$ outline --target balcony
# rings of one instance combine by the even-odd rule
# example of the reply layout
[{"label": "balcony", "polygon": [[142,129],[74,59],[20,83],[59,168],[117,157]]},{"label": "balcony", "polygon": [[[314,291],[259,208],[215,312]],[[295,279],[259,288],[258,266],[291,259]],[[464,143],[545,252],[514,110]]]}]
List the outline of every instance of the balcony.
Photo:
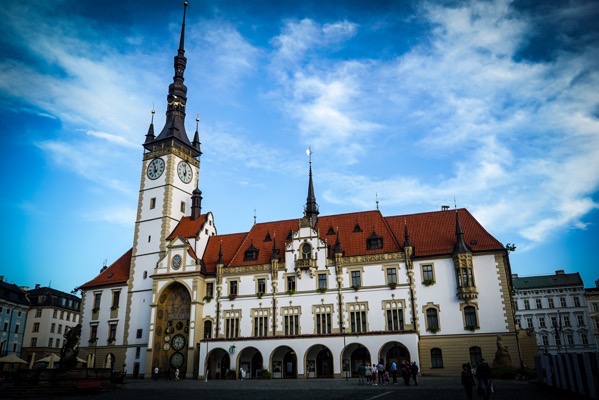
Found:
[{"label": "balcony", "polygon": [[295,261],[295,270],[305,270],[316,269],[317,267],[317,260],[315,259],[299,259]]}]

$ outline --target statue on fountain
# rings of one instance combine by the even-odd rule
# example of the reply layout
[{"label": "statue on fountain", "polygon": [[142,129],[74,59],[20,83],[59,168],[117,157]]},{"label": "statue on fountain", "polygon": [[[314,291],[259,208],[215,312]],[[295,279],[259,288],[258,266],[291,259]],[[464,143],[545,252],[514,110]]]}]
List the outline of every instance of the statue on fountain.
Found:
[{"label": "statue on fountain", "polygon": [[60,369],[72,369],[76,367],[77,361],[77,357],[79,350],[79,341],[81,334],[82,325],[78,323],[76,326],[71,328],[67,328],[63,336],[65,340],[63,346],[61,350],[61,354]]}]

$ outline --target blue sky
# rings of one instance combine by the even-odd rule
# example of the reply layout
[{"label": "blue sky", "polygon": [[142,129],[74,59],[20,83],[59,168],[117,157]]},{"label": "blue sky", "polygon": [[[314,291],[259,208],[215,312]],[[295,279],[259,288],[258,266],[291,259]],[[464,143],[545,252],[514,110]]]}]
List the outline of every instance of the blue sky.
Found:
[{"label": "blue sky", "polygon": [[[308,145],[312,147],[315,190],[322,215],[375,209],[377,196],[384,216],[431,211],[445,205],[467,207],[499,241],[518,245],[511,258],[513,272],[523,275],[551,274],[558,269],[581,273],[587,288],[599,277],[596,258],[599,218],[599,5],[596,1],[516,2],[302,1],[190,1],[186,35],[187,132],[193,133],[198,112],[202,145],[200,188],[203,192],[203,210],[214,212],[218,233],[249,231],[256,211],[258,222],[301,217],[306,198]],[[94,277],[106,259],[109,264],[131,247],[141,171],[142,146],[154,106],[156,130],[163,126],[168,85],[172,78],[182,12],[181,1],[7,1],[0,10],[0,141],[4,150],[0,200],[2,257],[0,273],[8,281],[31,287],[37,283],[68,291]]]}]

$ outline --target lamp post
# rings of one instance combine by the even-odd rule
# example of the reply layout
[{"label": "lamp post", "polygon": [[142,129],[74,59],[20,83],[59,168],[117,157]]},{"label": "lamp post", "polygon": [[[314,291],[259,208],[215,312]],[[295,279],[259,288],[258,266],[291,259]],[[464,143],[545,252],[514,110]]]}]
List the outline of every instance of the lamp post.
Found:
[{"label": "lamp post", "polygon": [[205,334],[206,349],[205,360],[204,365],[205,363],[205,382],[207,382],[208,378],[208,371],[209,373],[208,366],[208,361],[209,363],[208,354],[208,347],[209,343],[208,341],[209,337],[209,333],[207,331]]},{"label": "lamp post", "polygon": [[343,343],[342,362],[342,367],[345,371],[345,376],[347,382],[348,380],[348,372],[349,366],[344,362],[346,361],[345,357],[346,337],[345,328],[342,324],[341,330],[343,335]]},{"label": "lamp post", "polygon": [[98,339],[96,336],[93,340],[94,344],[94,352],[93,365],[94,370],[95,368],[96,362],[97,344]]}]

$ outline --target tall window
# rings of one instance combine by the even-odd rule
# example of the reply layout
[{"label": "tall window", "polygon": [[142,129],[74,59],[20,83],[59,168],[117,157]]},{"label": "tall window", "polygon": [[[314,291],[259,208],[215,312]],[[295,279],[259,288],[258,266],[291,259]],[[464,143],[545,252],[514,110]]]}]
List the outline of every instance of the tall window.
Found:
[{"label": "tall window", "polygon": [[37,347],[37,337],[32,337],[31,339],[30,346],[33,347]]},{"label": "tall window", "polygon": [[587,346],[589,344],[588,337],[586,333],[582,333],[580,334],[581,338],[581,341],[584,346]]},{"label": "tall window", "polygon": [[534,324],[533,326],[533,318],[531,317],[527,317],[526,320],[527,324],[527,328],[533,328]]},{"label": "tall window", "polygon": [[545,346],[549,346],[549,340],[548,335],[544,334],[542,335],[541,336],[543,345]]},{"label": "tall window", "polygon": [[62,334],[62,329],[63,325],[61,324],[59,324],[58,327],[57,332],[58,334]]},{"label": "tall window", "polygon": [[351,271],[351,286],[361,286],[361,275],[360,271]]},{"label": "tall window", "polygon": [[331,334],[332,307],[329,305],[323,305],[321,306],[316,306],[314,311],[315,315],[316,323],[316,334]]},{"label": "tall window", "polygon": [[240,315],[241,315],[240,311],[235,310],[225,311],[225,336],[227,339],[239,337],[240,333]]},{"label": "tall window", "polygon": [[42,314],[42,309],[37,309],[36,311],[35,318],[40,318]]},{"label": "tall window", "polygon": [[48,343],[48,347],[51,347],[49,348],[53,347],[53,338],[49,338]]},{"label": "tall window", "polygon": [[367,303],[350,303],[348,309],[349,309],[350,323],[350,328],[352,333],[360,333],[367,332]]},{"label": "tall window", "polygon": [[299,328],[299,317],[300,311],[299,307],[286,307],[282,309],[282,310],[285,335],[297,335],[300,333]]},{"label": "tall window", "polygon": [[570,319],[569,315],[564,315],[563,318],[563,323],[565,327],[569,327],[571,326]]},{"label": "tall window", "polygon": [[111,309],[115,310],[116,309],[119,307],[120,289],[119,291],[113,291],[112,296],[112,304]]},{"label": "tall window", "polygon": [[108,340],[111,341],[115,341],[116,339],[117,324],[115,323],[109,325],[109,333]]},{"label": "tall window", "polygon": [[526,310],[530,310],[530,303],[528,299],[525,299],[523,300],[524,304],[524,309]]},{"label": "tall window", "polygon": [[391,302],[386,304],[387,305],[386,310],[386,322],[387,326],[386,327],[388,331],[404,330],[404,318],[403,309],[396,304]]},{"label": "tall window", "polygon": [[432,368],[443,368],[443,364],[442,353],[441,349],[437,348],[433,348],[430,352],[431,356],[431,364]]},{"label": "tall window", "polygon": [[430,330],[439,330],[439,325],[438,314],[437,309],[433,308],[429,308],[426,310],[427,322],[427,329]]},{"label": "tall window", "polygon": [[[94,309],[98,309],[100,308],[101,298],[101,292],[96,292],[98,293],[94,293],[94,303],[93,307]],[[54,317],[56,318],[56,311]]]},{"label": "tall window", "polygon": [[574,305],[575,307],[579,307],[581,306],[580,299],[579,297],[573,297]]},{"label": "tall window", "polygon": [[464,315],[465,319],[466,327],[470,328],[474,328],[478,327],[478,323],[477,318],[476,311],[475,307],[471,306],[468,306],[464,308]]},{"label": "tall window", "polygon": [[253,310],[254,337],[266,337],[268,334],[268,327],[269,311],[270,310],[266,309]]},{"label": "tall window", "polygon": [[548,308],[552,308],[550,309],[554,308],[554,302],[553,298],[548,298]]},{"label": "tall window", "polygon": [[572,333],[568,333],[566,336],[568,344],[569,345],[574,345],[574,337]]},{"label": "tall window", "polygon": [[212,282],[208,282],[210,283],[206,283],[206,296],[209,297],[214,297],[214,283]]},{"label": "tall window", "polygon": [[397,269],[395,268],[387,268],[387,284],[397,284]]},{"label": "tall window", "polygon": [[423,281],[434,281],[433,265],[423,265],[422,268],[422,273]]},{"label": "tall window", "polygon": [[539,317],[539,324],[540,328],[546,328],[546,326],[545,317]]},{"label": "tall window", "polygon": [[265,278],[261,278],[257,280],[257,292],[260,293],[265,293],[266,291],[266,280]]},{"label": "tall window", "polygon": [[295,276],[287,276],[286,279],[287,287],[287,291],[295,291],[296,287],[295,280]]},{"label": "tall window", "polygon": [[[38,322],[34,323],[33,328],[33,332],[39,332],[40,323],[36,323]],[[53,330],[50,331],[53,332]],[[54,325],[53,323],[52,325]]]},{"label": "tall window", "polygon": [[211,338],[212,336],[212,321],[209,320],[204,322],[204,338]]},{"label": "tall window", "polygon": [[568,307],[567,306],[566,298],[564,297],[560,297],[560,307],[564,308]]},{"label": "tall window", "polygon": [[229,295],[237,295],[238,293],[238,282],[236,281],[230,281],[229,284]]},{"label": "tall window", "polygon": [[537,309],[541,309],[543,308],[542,305],[542,299],[536,299],[536,307]]},{"label": "tall window", "polygon": [[585,326],[584,321],[584,317],[582,315],[578,315],[576,316],[577,318],[577,324],[580,328],[581,327]]},{"label": "tall window", "polygon": [[94,342],[97,340],[97,336],[98,326],[94,324],[90,326],[90,342]]},{"label": "tall window", "polygon": [[327,289],[328,285],[327,284],[327,275],[325,274],[318,274],[318,288],[321,289]]}]

